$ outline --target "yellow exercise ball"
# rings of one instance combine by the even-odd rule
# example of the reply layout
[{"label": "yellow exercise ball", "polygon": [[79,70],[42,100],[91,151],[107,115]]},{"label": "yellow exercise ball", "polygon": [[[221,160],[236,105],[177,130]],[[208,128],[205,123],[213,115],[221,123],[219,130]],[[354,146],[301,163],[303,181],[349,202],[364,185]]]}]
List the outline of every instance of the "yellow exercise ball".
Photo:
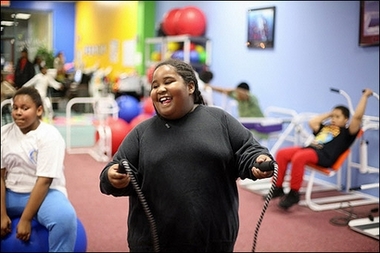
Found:
[{"label": "yellow exercise ball", "polygon": [[177,42],[168,42],[167,47],[169,51],[174,52],[180,49],[181,49],[182,46],[181,43]]},{"label": "yellow exercise ball", "polygon": [[151,54],[151,60],[154,61],[161,61],[161,53],[157,51],[153,51]]}]

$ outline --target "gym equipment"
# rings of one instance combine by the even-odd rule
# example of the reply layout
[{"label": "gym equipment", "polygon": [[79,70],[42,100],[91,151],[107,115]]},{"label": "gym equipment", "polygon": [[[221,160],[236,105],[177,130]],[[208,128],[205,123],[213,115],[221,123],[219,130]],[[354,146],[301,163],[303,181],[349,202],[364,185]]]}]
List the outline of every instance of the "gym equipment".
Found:
[{"label": "gym equipment", "polygon": [[178,50],[176,51],[172,54],[171,58],[180,60],[184,60],[184,51],[182,50]]},{"label": "gym equipment", "polygon": [[[1,125],[3,125],[8,121],[3,119],[3,111],[7,110],[9,107],[9,111],[10,109],[10,107],[12,103],[12,99],[10,98],[8,99],[6,99],[1,102],[1,115],[0,113],[1,121]],[[11,117],[6,117],[9,118],[9,121],[13,121],[12,117],[9,115]],[[6,108],[7,106],[8,108]]]},{"label": "gym equipment", "polygon": [[[110,116],[117,120],[118,116],[119,108],[115,100],[111,97],[103,97],[99,98],[91,97],[76,97],[69,100],[66,106],[66,149],[67,153],[72,154],[81,154],[85,153],[89,154],[96,160],[100,162],[107,162],[111,160],[112,156],[112,131],[110,126],[106,124],[106,119]],[[76,124],[71,122],[71,117],[72,107],[78,104],[89,104],[93,106],[94,115],[94,120],[96,124],[95,128],[99,135],[99,138],[93,147],[73,147],[71,141],[71,133],[72,127]],[[89,125],[93,125],[93,122],[89,122]]]},{"label": "gym equipment", "polygon": [[374,238],[375,239],[379,240],[379,217],[370,217],[366,218],[362,218],[356,219],[349,221],[348,225],[349,225],[351,229],[357,232]]},{"label": "gym equipment", "polygon": [[[353,162],[352,155],[350,152],[343,153],[333,166],[330,168],[324,168],[316,165],[308,164],[306,168],[311,170],[307,187],[304,201],[300,201],[299,205],[305,205],[315,211],[329,210],[362,205],[373,204],[379,203],[379,198],[359,192],[360,189],[369,188],[378,188],[380,184],[367,184],[360,187],[351,187],[352,178],[351,175],[354,168],[359,169],[359,173],[379,173],[379,169],[367,165],[367,146],[368,142],[363,141],[365,131],[370,130],[368,129],[378,130],[379,126],[379,117],[364,115],[363,118],[363,126],[357,137],[356,142],[360,140],[360,150],[359,154],[360,158],[360,163]],[[322,172],[323,175],[332,176],[337,171],[337,177],[335,187],[339,192],[339,195],[322,198],[311,198],[314,177],[316,172]],[[347,157],[347,169],[346,190],[342,189],[341,178],[341,168]],[[332,88],[329,90],[342,94],[347,100],[351,115],[353,115],[354,111],[350,98],[347,93],[342,90]],[[374,98],[379,96],[374,92]],[[350,149],[354,146],[354,142]]]},{"label": "gym equipment", "polygon": [[[33,219],[31,223],[32,229],[31,233],[30,240],[26,242],[20,240],[16,238],[16,228],[20,218],[18,217],[12,219],[12,230],[10,234],[1,239],[1,252],[49,252],[48,235],[48,230],[35,219]],[[79,219],[77,219],[77,236],[75,245],[74,252],[86,252],[87,246],[87,238],[85,229],[83,225]]]},{"label": "gym equipment", "polygon": [[172,52],[176,51],[181,49],[182,46],[181,43],[177,42],[168,42],[167,47],[168,50]]},{"label": "gym equipment", "polygon": [[[114,155],[125,137],[129,132],[131,129],[131,125],[129,124],[124,120],[120,118],[118,118],[108,117],[105,122],[105,125],[110,127],[111,132],[111,154]],[[99,142],[100,136],[100,131],[95,132],[95,140]]]},{"label": "gym equipment", "polygon": [[190,62],[193,63],[199,63],[200,61],[200,57],[199,53],[195,50],[191,50],[190,53]]},{"label": "gym equipment", "polygon": [[145,97],[147,98],[144,98],[142,102],[143,106],[143,113],[153,115],[155,114],[155,109],[152,101],[150,97]]},{"label": "gym equipment", "polygon": [[[205,37],[196,37],[188,35],[179,35],[175,36],[158,37],[150,38],[145,38],[145,66],[147,70],[152,64],[156,64],[158,62],[152,62],[150,56],[152,51],[157,51],[159,47],[161,50],[161,56],[162,60],[172,58],[173,53],[179,50],[183,50],[183,56],[179,55],[181,59],[187,63],[192,64],[194,68],[200,67],[199,61],[195,64],[191,63],[190,58],[190,51],[193,50],[197,51],[198,53],[203,51],[203,58],[204,64],[210,66],[211,64],[211,50],[212,52],[211,44],[211,40]],[[168,43],[179,43],[183,46],[179,49],[173,52],[168,47]]]},{"label": "gym equipment", "polygon": [[206,30],[206,18],[203,12],[199,9],[195,7],[191,6],[180,9],[177,13],[178,17],[176,19],[176,34],[180,35],[184,35],[186,34],[192,36],[203,36]]},{"label": "gym equipment", "polygon": [[165,14],[163,18],[162,27],[163,30],[166,35],[177,35],[176,27],[177,23],[179,8],[175,8],[165,13]]},{"label": "gym equipment", "polygon": [[157,51],[153,51],[151,54],[151,60],[154,61],[160,61],[161,59],[161,53]]},{"label": "gym equipment", "polygon": [[129,123],[135,117],[140,114],[141,110],[141,107],[139,102],[135,97],[128,95],[122,95],[116,99],[117,105],[118,103],[119,110],[118,117],[122,119]]}]

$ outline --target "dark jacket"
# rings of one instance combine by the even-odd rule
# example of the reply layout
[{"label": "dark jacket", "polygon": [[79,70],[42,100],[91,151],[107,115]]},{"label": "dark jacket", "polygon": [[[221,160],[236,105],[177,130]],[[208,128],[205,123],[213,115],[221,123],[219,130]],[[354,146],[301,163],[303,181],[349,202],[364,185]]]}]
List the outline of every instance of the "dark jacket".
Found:
[{"label": "dark jacket", "polygon": [[22,58],[20,58],[17,63],[14,76],[14,83],[16,88],[18,89],[20,88],[35,75],[35,71],[33,63],[28,60],[27,60],[25,65],[23,69],[21,69],[21,62]]}]

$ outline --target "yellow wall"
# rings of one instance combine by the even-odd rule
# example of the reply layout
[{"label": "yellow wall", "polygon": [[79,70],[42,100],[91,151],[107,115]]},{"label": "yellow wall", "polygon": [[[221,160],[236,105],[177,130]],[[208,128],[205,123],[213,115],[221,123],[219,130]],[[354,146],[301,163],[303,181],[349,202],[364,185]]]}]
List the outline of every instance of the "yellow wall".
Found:
[{"label": "yellow wall", "polygon": [[[75,62],[76,66],[84,69],[96,66],[103,69],[111,67],[113,72],[109,75],[112,81],[121,73],[131,73],[136,71],[135,67],[128,64],[135,61],[136,55],[126,53],[123,48],[131,48],[136,41],[137,37],[138,1],[78,1],[76,8],[76,39]],[[128,47],[123,47],[123,43],[129,45]],[[128,57],[123,59],[123,55]]]}]

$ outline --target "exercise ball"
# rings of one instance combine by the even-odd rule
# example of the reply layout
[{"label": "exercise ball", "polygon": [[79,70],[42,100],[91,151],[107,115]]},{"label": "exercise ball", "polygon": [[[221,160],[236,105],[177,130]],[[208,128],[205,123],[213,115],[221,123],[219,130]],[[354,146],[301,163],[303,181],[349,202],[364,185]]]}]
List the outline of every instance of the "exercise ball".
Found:
[{"label": "exercise ball", "polygon": [[184,51],[182,50],[178,50],[176,51],[172,54],[171,58],[179,60],[184,60]]},{"label": "exercise ball", "polygon": [[74,252],[86,252],[87,248],[87,235],[85,229],[83,225],[79,219],[77,219],[77,236],[75,245],[74,250]]},{"label": "exercise ball", "polygon": [[143,113],[151,115],[155,114],[155,109],[151,98],[150,97],[146,97],[142,102],[143,106]]},{"label": "exercise ball", "polygon": [[178,13],[180,10],[179,8],[175,8],[165,13],[165,14],[163,18],[162,27],[162,29],[166,35],[177,35],[176,30],[177,23]]},{"label": "exercise ball", "polygon": [[119,108],[118,117],[122,119],[129,123],[135,117],[140,114],[141,110],[141,107],[139,102],[135,97],[128,95],[122,95],[116,99],[117,105],[118,103]]},{"label": "exercise ball", "polygon": [[168,50],[172,52],[176,51],[180,49],[181,49],[182,46],[181,43],[177,42],[168,42],[167,47]]},{"label": "exercise ball", "polygon": [[199,52],[199,62],[203,64],[207,63],[206,62],[206,60],[207,56],[205,51],[201,52]]},{"label": "exercise ball", "polygon": [[190,62],[193,63],[199,63],[200,61],[200,56],[198,52],[194,50],[191,50],[190,53]]},{"label": "exercise ball", "polygon": [[151,60],[154,61],[160,61],[161,59],[161,53],[157,51],[153,51],[151,54]]},{"label": "exercise ball", "polygon": [[149,83],[150,84],[152,83],[153,75],[156,65],[152,64],[154,65],[148,66],[150,67],[146,70],[146,74],[147,80]]},{"label": "exercise ball", "polygon": [[[49,252],[48,230],[35,219],[32,219],[31,226],[31,235],[29,241],[24,242],[17,238],[16,237],[16,228],[19,221],[21,217],[12,218],[12,226],[11,224],[12,231],[7,235],[1,239],[1,252]],[[77,219],[77,236],[75,245],[74,252],[86,252],[87,246],[87,238],[86,233],[84,227],[79,219]]]},{"label": "exercise ball", "polygon": [[195,50],[200,53],[203,52],[205,52],[205,48],[201,45],[196,45],[194,49]]},{"label": "exercise ball", "polygon": [[206,18],[203,12],[199,9],[195,7],[191,6],[188,7],[183,8],[175,14],[179,16],[177,17],[176,18],[176,33],[179,35],[187,34],[193,36],[203,36],[206,30]]},{"label": "exercise ball", "polygon": [[[105,122],[105,125],[109,126],[111,133],[111,141],[112,145],[111,150],[112,155],[114,155],[115,154],[126,135],[128,134],[131,129],[131,127],[129,123],[128,123],[124,120],[120,118],[118,118],[108,117]],[[95,136],[95,140],[98,141],[99,139],[99,135],[98,131],[96,131]]]},{"label": "exercise ball", "polygon": [[20,217],[12,219],[11,229],[12,229],[11,233],[10,233],[1,239],[1,251],[4,252],[48,252],[49,249],[48,244],[48,230],[37,221],[38,220],[33,219],[31,223],[31,235],[29,241],[24,242],[17,238],[16,237],[16,229],[18,222],[19,224]]}]

